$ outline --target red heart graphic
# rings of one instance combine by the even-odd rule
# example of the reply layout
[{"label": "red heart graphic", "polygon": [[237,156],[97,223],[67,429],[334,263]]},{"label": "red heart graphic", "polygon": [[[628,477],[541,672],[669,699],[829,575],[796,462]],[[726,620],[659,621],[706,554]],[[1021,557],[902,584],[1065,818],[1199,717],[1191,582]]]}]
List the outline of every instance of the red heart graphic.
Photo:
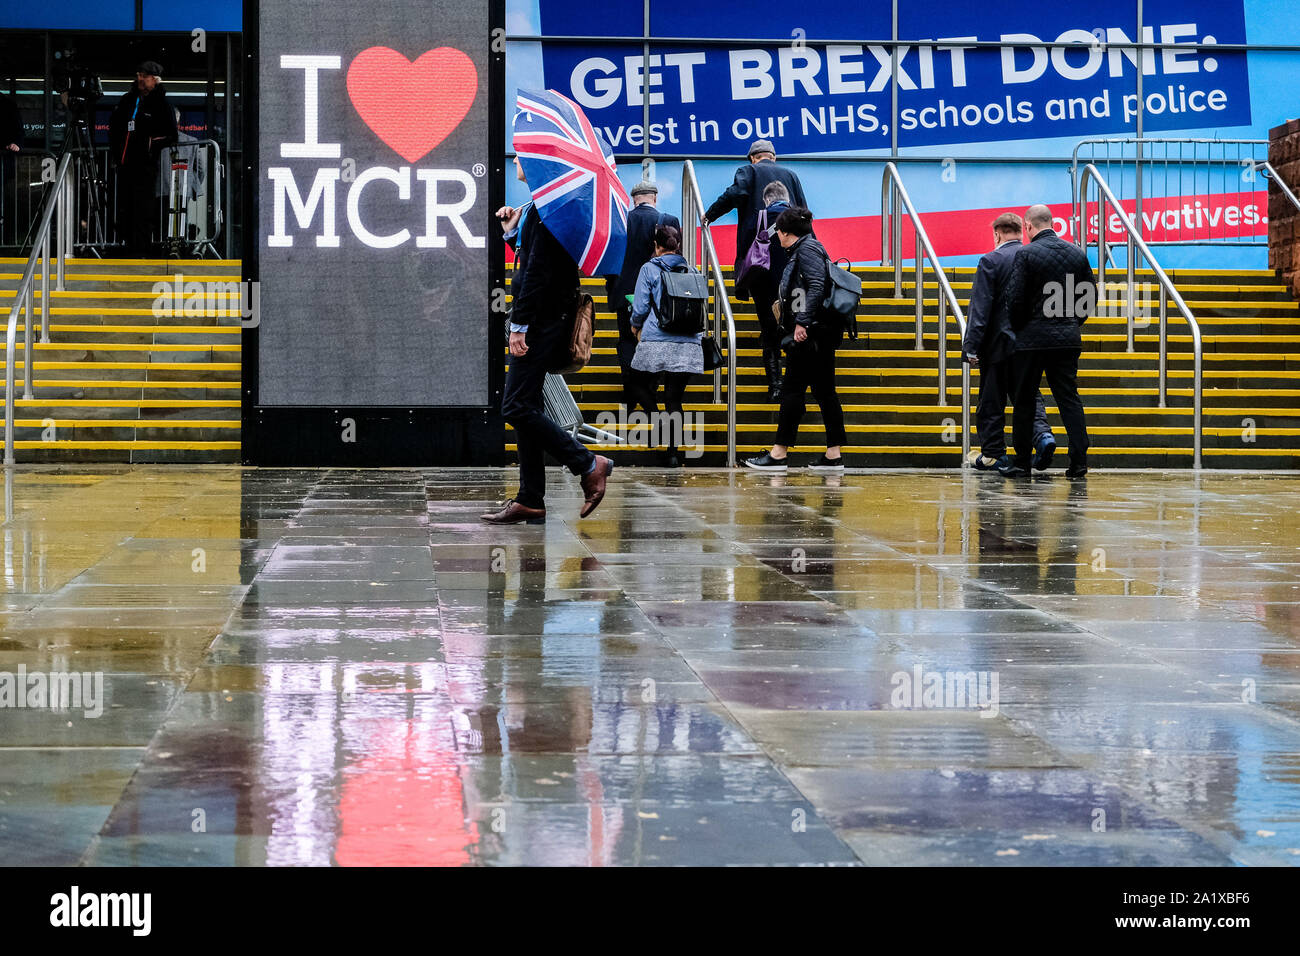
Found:
[{"label": "red heart graphic", "polygon": [[441,143],[459,124],[468,112],[476,96],[478,84],[477,71],[471,59],[458,48],[440,47],[424,53],[413,63],[400,53],[387,47],[372,47],[361,52],[350,64],[347,76],[347,90],[355,109],[372,131],[406,161],[413,164]]}]

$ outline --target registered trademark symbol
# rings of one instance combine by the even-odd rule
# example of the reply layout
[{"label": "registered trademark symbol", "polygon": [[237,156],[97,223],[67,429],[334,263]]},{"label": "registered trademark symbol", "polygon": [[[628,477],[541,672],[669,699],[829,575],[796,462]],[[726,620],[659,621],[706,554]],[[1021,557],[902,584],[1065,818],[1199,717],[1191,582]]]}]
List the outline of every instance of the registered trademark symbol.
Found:
[{"label": "registered trademark symbol", "polygon": [[481,163],[477,163],[472,166],[471,172],[476,177],[481,177],[485,175],[487,170],[485,165]]}]

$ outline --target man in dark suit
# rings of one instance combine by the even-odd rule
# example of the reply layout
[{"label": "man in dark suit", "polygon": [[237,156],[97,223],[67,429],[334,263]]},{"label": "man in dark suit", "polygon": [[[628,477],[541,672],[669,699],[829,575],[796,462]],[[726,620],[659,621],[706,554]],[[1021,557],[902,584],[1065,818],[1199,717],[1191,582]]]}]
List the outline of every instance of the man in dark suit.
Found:
[{"label": "man in dark suit", "polygon": [[[1023,222],[1017,214],[1007,212],[1000,215],[993,221],[994,250],[980,257],[972,287],[967,314],[967,329],[963,346],[963,359],[972,366],[981,369],[976,419],[981,448],[970,463],[976,470],[991,470],[1006,463],[1005,413],[1011,386],[1011,357],[1015,344],[1015,336],[1008,322],[1003,303],[1005,287],[1015,255],[1022,247]],[[1046,417],[1044,402],[1039,392],[1034,421],[1034,467],[1040,471],[1049,467],[1056,444]]]},{"label": "man in dark suit", "polygon": [[[548,453],[580,478],[585,499],[579,517],[587,517],[602,500],[613,461],[595,454],[544,414],[543,386],[547,372],[566,363],[580,279],[578,264],[546,226],[531,202],[520,208],[502,207],[496,215],[516,256],[511,288],[513,302],[509,323],[510,362],[502,395],[502,416],[514,428],[520,472],[519,492],[500,511],[480,515],[482,520],[492,524],[545,523],[545,457]],[[526,182],[522,166],[515,160],[517,178]]]},{"label": "man in dark suit", "polygon": [[1027,209],[1025,234],[1031,241],[1016,253],[1007,282],[1005,305],[1017,339],[1013,356],[1014,380],[1013,443],[1017,454],[1013,464],[997,469],[1007,477],[1026,477],[1029,473],[1035,402],[1044,373],[1068,433],[1070,464],[1066,476],[1079,479],[1088,472],[1087,455],[1089,443],[1084,410],[1078,391],[1077,376],[1082,344],[1081,327],[1096,307],[1097,287],[1087,256],[1080,248],[1061,239],[1052,228],[1052,215],[1047,206],[1039,204]]},{"label": "man in dark suit", "polygon": [[641,180],[630,192],[633,204],[627,215],[627,245],[622,269],[618,276],[607,278],[606,287],[609,304],[616,314],[619,334],[618,351],[624,386],[624,404],[629,414],[639,405],[648,416],[658,411],[654,398],[655,375],[630,368],[637,345],[637,339],[630,322],[631,308],[626,296],[633,294],[641,267],[654,256],[654,233],[660,224],[680,228],[680,221],[673,215],[657,210],[658,187],[653,181]]},{"label": "man in dark suit", "polygon": [[757,212],[764,207],[763,191],[770,182],[778,181],[786,185],[790,206],[808,208],[800,181],[793,171],[777,163],[773,144],[767,140],[757,140],[751,146],[748,157],[750,165],[737,168],[733,182],[706,211],[703,222],[707,224],[716,220],[732,209],[737,209],[737,234],[735,266],[739,269],[757,233]]}]

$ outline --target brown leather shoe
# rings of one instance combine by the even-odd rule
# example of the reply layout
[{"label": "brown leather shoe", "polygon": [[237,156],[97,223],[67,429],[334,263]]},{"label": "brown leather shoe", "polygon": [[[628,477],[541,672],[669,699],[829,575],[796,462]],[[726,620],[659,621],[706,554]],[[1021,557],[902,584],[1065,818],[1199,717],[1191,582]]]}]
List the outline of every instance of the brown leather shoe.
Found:
[{"label": "brown leather shoe", "polygon": [[585,500],[580,512],[580,518],[586,517],[591,514],[600,503],[604,496],[608,477],[612,471],[614,463],[608,458],[597,454],[595,467],[592,471],[581,478],[581,486],[585,495]]},{"label": "brown leather shoe", "polygon": [[481,520],[494,524],[515,524],[523,522],[531,524],[545,524],[546,509],[539,509],[525,506],[512,499],[508,499],[501,511],[494,513],[487,513],[480,515]]}]

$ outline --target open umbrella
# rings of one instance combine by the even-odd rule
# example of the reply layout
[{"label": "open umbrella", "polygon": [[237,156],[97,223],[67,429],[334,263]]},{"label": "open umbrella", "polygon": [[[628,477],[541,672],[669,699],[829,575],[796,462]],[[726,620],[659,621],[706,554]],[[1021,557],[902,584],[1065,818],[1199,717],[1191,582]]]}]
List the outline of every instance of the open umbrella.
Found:
[{"label": "open umbrella", "polygon": [[535,207],[545,224],[587,276],[613,275],[621,272],[626,244],[626,217],[630,198],[618,178],[612,150],[573,101],[554,91],[518,91],[514,122],[514,148],[529,183]]}]

